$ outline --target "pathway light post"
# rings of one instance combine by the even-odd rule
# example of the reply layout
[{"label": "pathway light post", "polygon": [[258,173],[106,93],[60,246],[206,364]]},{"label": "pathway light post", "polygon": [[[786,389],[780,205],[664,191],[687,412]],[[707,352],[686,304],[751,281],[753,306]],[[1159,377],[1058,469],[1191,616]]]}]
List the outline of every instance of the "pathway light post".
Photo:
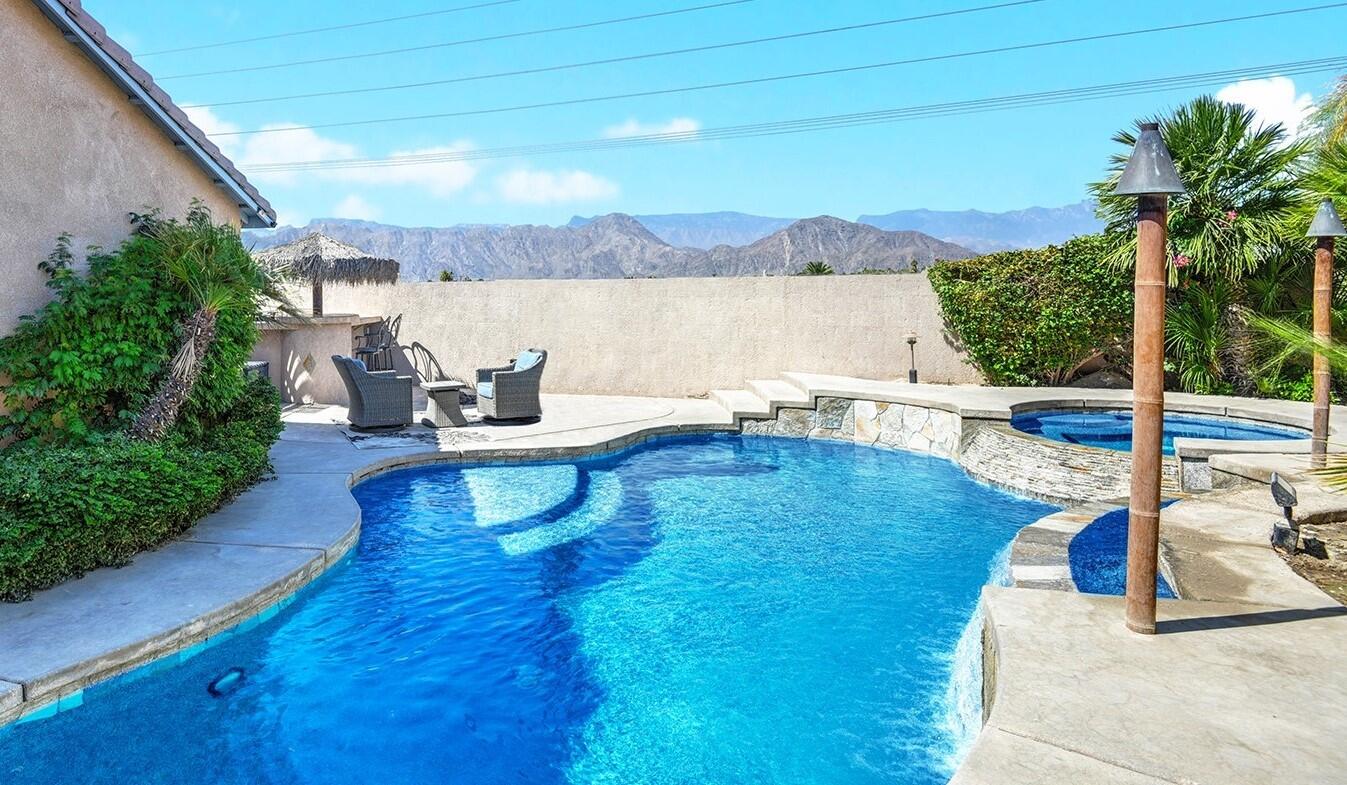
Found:
[{"label": "pathway light post", "polygon": [[905,338],[910,350],[910,368],[908,374],[908,383],[915,384],[918,380],[918,376],[915,361],[915,346],[917,342],[917,336],[915,332],[910,331],[906,333]]}]

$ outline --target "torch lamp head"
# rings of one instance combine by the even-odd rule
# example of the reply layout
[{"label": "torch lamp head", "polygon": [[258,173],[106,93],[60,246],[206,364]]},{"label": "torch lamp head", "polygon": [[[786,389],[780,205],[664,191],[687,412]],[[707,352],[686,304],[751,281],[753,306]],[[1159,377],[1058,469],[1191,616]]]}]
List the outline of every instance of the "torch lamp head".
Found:
[{"label": "torch lamp head", "polygon": [[1347,236],[1347,229],[1344,225],[1331,199],[1323,199],[1312,221],[1306,236],[1312,238],[1338,237]]},{"label": "torch lamp head", "polygon": [[1114,191],[1115,195],[1143,196],[1148,195],[1174,195],[1186,193],[1176,169],[1170,153],[1161,136],[1158,123],[1151,122],[1142,124],[1132,153]]}]

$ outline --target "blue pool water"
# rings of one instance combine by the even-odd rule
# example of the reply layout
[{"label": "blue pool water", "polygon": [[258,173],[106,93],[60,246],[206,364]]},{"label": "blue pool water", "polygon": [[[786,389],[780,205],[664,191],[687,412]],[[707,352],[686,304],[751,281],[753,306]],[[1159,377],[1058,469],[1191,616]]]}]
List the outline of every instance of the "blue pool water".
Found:
[{"label": "blue pool water", "polygon": [[[1099,594],[1124,595],[1126,586],[1126,567],[1128,508],[1121,508],[1102,515],[1079,532],[1069,544],[1068,555],[1072,578],[1081,592]],[[1173,599],[1177,596],[1163,576],[1156,573],[1157,597]]]},{"label": "blue pool water", "polygon": [[953,653],[993,561],[1019,528],[1054,509],[980,485],[944,459],[829,442],[725,436],[660,441],[611,456],[570,464],[424,468],[383,475],[354,489],[365,515],[358,551],[271,619],[170,667],[87,690],[81,707],[0,730],[0,783],[64,783],[511,783],[869,783],[932,784],[946,781],[955,749],[947,727],[946,693]]},{"label": "blue pool water", "polygon": [[[1122,451],[1131,451],[1132,413],[1125,411],[1101,411],[1043,411],[1020,414],[1012,417],[1011,426],[1023,432],[1043,436],[1052,440]],[[1300,429],[1256,424],[1223,418],[1165,413],[1162,448],[1164,455],[1174,455],[1173,440],[1178,437],[1231,440],[1264,440],[1309,438],[1308,432]]]}]

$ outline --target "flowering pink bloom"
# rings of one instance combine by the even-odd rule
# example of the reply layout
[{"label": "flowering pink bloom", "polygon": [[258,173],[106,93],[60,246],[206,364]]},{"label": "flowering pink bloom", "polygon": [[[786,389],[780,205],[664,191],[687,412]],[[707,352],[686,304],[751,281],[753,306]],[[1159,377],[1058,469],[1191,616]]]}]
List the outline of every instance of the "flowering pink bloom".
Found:
[{"label": "flowering pink bloom", "polygon": [[1174,255],[1173,261],[1175,268],[1183,268],[1187,266],[1191,263],[1191,259],[1187,256],[1182,254]]},{"label": "flowering pink bloom", "polygon": [[1238,217],[1238,213],[1234,210],[1228,210],[1225,215],[1228,221],[1233,222]]}]

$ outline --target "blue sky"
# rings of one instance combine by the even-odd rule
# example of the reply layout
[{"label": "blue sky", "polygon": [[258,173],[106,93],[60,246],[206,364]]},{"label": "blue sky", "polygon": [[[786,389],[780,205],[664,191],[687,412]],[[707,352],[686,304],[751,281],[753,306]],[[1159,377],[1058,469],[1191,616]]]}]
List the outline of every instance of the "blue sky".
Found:
[{"label": "blue sky", "polygon": [[[396,22],[175,53],[143,53],[470,5],[486,0],[386,0],[380,3],[297,0],[272,4],[141,0],[85,0],[85,5],[180,104],[209,104],[190,111],[208,131],[225,132],[510,106],[828,69],[1313,6],[1329,0],[1058,0],[820,36],[563,71],[362,94],[229,105],[224,102],[487,74],[771,36],[993,4],[1003,0],[940,0],[917,2],[764,0],[590,29],[339,62],[190,78],[181,75],[444,42],[697,6],[717,0],[525,0]],[[910,208],[1003,210],[1078,202],[1113,147],[1109,136],[1134,118],[1174,105],[1213,87],[778,136],[532,156],[309,172],[255,172],[251,176],[288,224],[331,215],[433,227],[458,223],[563,223],[575,214],[739,211],[790,218],[829,214],[846,218]],[[755,85],[457,118],[214,137],[247,172],[250,164],[387,156],[593,139],[631,133],[700,129],[990,97],[1339,56],[1338,36],[1321,34],[1347,24],[1347,6],[1275,18]],[[1292,119],[1327,89],[1334,75],[1317,73],[1234,86],[1223,94],[1247,101],[1267,119]]]}]

